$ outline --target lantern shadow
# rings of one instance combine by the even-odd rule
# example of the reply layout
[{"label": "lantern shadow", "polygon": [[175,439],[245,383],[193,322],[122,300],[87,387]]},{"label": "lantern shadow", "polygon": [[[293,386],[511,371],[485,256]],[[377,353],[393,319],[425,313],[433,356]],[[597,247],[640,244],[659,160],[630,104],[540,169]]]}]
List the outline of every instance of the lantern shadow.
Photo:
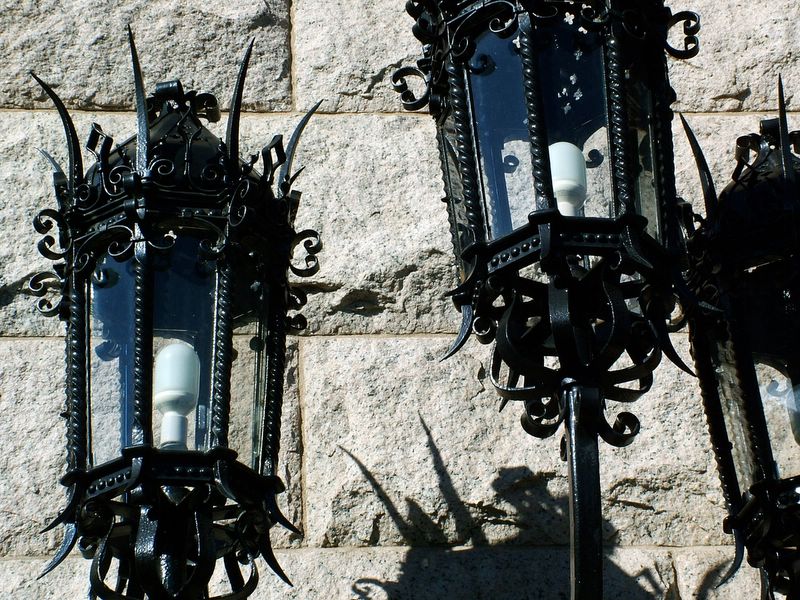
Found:
[{"label": "lantern shadow", "polygon": [[[537,474],[524,466],[501,469],[491,485],[496,494],[497,504],[513,508],[478,507],[478,514],[460,498],[427,426],[423,423],[440,493],[446,504],[448,517],[455,526],[447,528],[433,518],[412,498],[405,497],[405,516],[365,465],[347,450],[341,449],[357,464],[409,548],[402,559],[395,581],[363,576],[352,584],[353,597],[362,600],[480,599],[503,600],[539,599],[544,600],[567,600],[570,596],[569,534],[568,497],[553,496],[547,488],[548,482],[556,476],[552,473]],[[606,541],[604,547],[604,597],[631,600],[671,599],[676,591],[666,587],[654,564],[632,574],[624,571],[610,560],[615,544]],[[515,533],[499,544],[488,541],[486,524],[511,526]],[[608,523],[604,521],[603,532],[613,531]]]}]

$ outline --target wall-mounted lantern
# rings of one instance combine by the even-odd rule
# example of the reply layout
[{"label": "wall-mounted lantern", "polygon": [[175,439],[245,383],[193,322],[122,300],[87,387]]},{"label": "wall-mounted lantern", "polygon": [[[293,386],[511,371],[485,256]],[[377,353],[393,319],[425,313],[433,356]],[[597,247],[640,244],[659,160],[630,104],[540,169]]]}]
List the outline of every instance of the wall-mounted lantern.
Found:
[{"label": "wall-mounted lantern", "polygon": [[[399,69],[393,81],[406,109],[418,110],[427,106],[435,119],[455,256],[461,283],[451,294],[464,320],[449,357],[473,334],[483,343],[495,342],[490,376],[504,403],[512,399],[524,403],[523,428],[536,437],[550,437],[564,422],[566,431],[562,451],[570,466],[573,598],[597,599],[602,588],[601,519],[597,436],[616,447],[629,444],[640,428],[636,417],[622,411],[610,425],[604,416],[607,401],[631,402],[648,390],[663,351],[679,366],[683,365],[667,339],[685,260],[681,229],[681,205],[675,191],[670,105],[675,98],[667,77],[666,53],[685,59],[698,53],[699,16],[691,12],[671,13],[661,0],[472,0],[411,0],[405,6],[415,21],[414,34],[423,44],[423,57],[416,66]],[[679,50],[669,46],[668,31],[681,23],[685,47]],[[425,91],[414,90],[412,77],[420,78]]]},{"label": "wall-mounted lantern", "polygon": [[[244,55],[235,89],[224,143],[202,124],[220,120],[220,109],[213,95],[184,90],[179,81],[161,82],[147,98],[131,34],[138,133],[118,146],[97,124],[93,126],[86,145],[96,160],[84,173],[77,133],[62,101],[41,79],[36,78],[57,108],[67,137],[68,165],[65,171],[51,158],[58,209],[44,209],[34,221],[43,255],[55,261],[54,272],[35,276],[30,284],[44,313],[62,318],[66,325],[66,373],[67,471],[62,482],[68,489],[67,506],[50,526],[65,525],[65,541],[46,571],[52,570],[76,545],[91,561],[91,594],[102,599],[208,599],[208,583],[218,559],[223,562],[231,591],[217,598],[236,599],[251,595],[258,581],[254,559],[260,555],[284,578],[271,550],[269,530],[276,522],[297,531],[278,509],[275,496],[284,489],[277,468],[287,331],[305,326],[301,315],[287,315],[304,304],[304,294],[288,285],[287,269],[302,277],[315,273],[320,242],[314,231],[295,232],[294,221],[300,194],[292,189],[291,157],[310,114],[302,121],[285,150],[278,135],[262,151],[261,175],[254,169],[258,156],[239,158],[239,122],[243,86],[253,43]],[[233,422],[247,430],[246,452],[235,452],[231,438]],[[249,348],[234,349],[234,329],[243,324],[253,333]],[[232,373],[252,367],[249,386],[232,388]],[[303,269],[290,264],[297,242],[303,242],[307,255]],[[239,565],[250,564],[246,580]]]},{"label": "wall-mounted lantern", "polygon": [[800,131],[789,132],[782,87],[779,83],[779,117],[762,120],[760,133],[739,137],[736,146],[736,166],[731,181],[717,197],[710,173],[693,134],[687,129],[703,181],[706,214],[690,237],[691,287],[703,302],[690,320],[691,343],[721,482],[729,513],[724,528],[735,535],[740,553],[746,546],[749,564],[762,569],[768,598],[778,591],[790,599],[800,598],[800,387],[800,180]]}]

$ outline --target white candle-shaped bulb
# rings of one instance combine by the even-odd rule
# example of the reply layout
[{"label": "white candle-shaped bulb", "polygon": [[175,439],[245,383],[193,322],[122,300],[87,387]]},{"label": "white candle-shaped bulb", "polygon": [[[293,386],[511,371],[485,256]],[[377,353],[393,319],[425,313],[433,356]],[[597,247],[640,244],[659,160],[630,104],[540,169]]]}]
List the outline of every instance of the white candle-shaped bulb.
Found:
[{"label": "white candle-shaped bulb", "polygon": [[587,186],[586,162],[582,152],[577,146],[568,142],[558,142],[550,145],[549,150],[553,190],[556,199],[558,210],[565,216],[576,216],[586,200]]},{"label": "white candle-shaped bulb", "polygon": [[200,361],[198,355],[190,345],[183,343],[171,343],[160,350],[155,358],[154,379],[154,406],[162,414],[161,433],[161,447],[186,448],[187,441],[188,421],[187,417],[196,407],[199,394],[200,372]]}]

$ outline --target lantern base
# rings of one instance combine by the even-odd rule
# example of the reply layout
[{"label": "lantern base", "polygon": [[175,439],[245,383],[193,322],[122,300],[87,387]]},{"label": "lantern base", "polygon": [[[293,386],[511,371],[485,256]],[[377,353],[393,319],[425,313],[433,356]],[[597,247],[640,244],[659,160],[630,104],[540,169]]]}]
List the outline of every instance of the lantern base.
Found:
[{"label": "lantern base", "polygon": [[[286,489],[278,477],[261,475],[236,461],[237,453],[229,449],[216,448],[206,452],[171,450],[162,451],[149,446],[123,448],[121,457],[85,472],[71,471],[61,482],[70,488],[71,499],[66,509],[51,526],[66,523],[69,541],[47,568],[47,573],[63,560],[77,541],[81,553],[91,560],[91,592],[101,598],[130,599],[147,597],[181,600],[210,599],[207,588],[217,560],[223,560],[232,592],[213,600],[229,600],[248,597],[254,590],[259,579],[254,560],[259,554],[284,581],[290,583],[277,562],[271,549],[269,529],[277,522],[299,535],[299,531],[283,516],[277,506],[276,495]],[[116,568],[115,592],[105,583],[115,561]],[[239,564],[249,564],[249,579],[244,579]]]}]

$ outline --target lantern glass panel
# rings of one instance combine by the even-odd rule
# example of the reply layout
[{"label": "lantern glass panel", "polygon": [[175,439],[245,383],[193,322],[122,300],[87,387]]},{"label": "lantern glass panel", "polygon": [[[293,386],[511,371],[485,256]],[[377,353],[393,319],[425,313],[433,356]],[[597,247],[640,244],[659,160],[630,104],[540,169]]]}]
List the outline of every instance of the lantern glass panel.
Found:
[{"label": "lantern glass panel", "polygon": [[475,239],[469,227],[466,208],[464,201],[463,185],[459,171],[455,126],[452,115],[449,115],[438,127],[437,134],[443,171],[443,176],[447,198],[452,238],[455,256],[459,258],[457,266],[460,280],[464,281],[468,269],[460,260],[464,249]]},{"label": "lantern glass panel", "polygon": [[253,335],[239,334],[234,336],[233,344],[234,354],[231,371],[231,404],[229,442],[229,447],[237,452],[239,461],[249,465],[256,470],[256,463],[252,460],[255,447],[252,430],[258,419],[253,417],[254,399],[254,371],[256,367],[257,345],[252,342]]},{"label": "lantern glass panel", "polygon": [[541,41],[538,52],[539,79],[538,83],[544,109],[554,191],[559,210],[567,216],[614,217],[618,212],[614,205],[611,177],[602,37],[579,26],[577,16],[567,12],[559,23],[535,33]]},{"label": "lantern glass panel", "polygon": [[153,349],[154,362],[153,439],[156,446],[181,448],[182,444],[175,441],[181,427],[185,426],[186,449],[203,450],[208,449],[209,411],[211,389],[216,273],[216,263],[203,257],[200,249],[201,237],[179,233],[173,246],[168,250],[154,254],[152,262],[154,274]]},{"label": "lantern glass panel", "polygon": [[132,353],[134,301],[134,284],[133,265],[131,260],[120,262],[107,255],[97,262],[89,283],[90,333],[88,358],[89,372],[89,404],[90,460],[92,465],[97,465],[118,457],[122,447],[131,445],[131,434],[134,379]]},{"label": "lantern glass panel", "polygon": [[650,117],[653,112],[651,93],[641,80],[630,84],[631,93],[628,98],[629,128],[630,142],[635,150],[634,159],[635,175],[636,213],[647,218],[647,232],[655,239],[661,241],[661,218],[659,206],[659,198],[654,169],[654,160],[653,137],[651,129]]},{"label": "lantern glass panel", "polygon": [[798,390],[788,375],[786,369],[759,363],[758,358],[754,356],[754,361],[767,428],[778,478],[785,478],[800,475],[800,408],[797,397]]},{"label": "lantern glass panel", "polygon": [[733,343],[729,340],[716,342],[716,351],[713,355],[714,365],[719,395],[726,429],[731,446],[731,451],[736,470],[739,485],[741,490],[747,490],[757,481],[759,472],[758,459],[754,453],[748,428],[746,401],[742,393],[736,368],[737,363]]},{"label": "lantern glass panel", "polygon": [[486,220],[489,239],[496,239],[527,223],[527,216],[534,209],[533,176],[519,45],[519,31],[508,37],[502,38],[491,32],[481,34],[476,40],[476,50],[469,62],[469,79],[472,98],[481,181],[485,199]]}]

